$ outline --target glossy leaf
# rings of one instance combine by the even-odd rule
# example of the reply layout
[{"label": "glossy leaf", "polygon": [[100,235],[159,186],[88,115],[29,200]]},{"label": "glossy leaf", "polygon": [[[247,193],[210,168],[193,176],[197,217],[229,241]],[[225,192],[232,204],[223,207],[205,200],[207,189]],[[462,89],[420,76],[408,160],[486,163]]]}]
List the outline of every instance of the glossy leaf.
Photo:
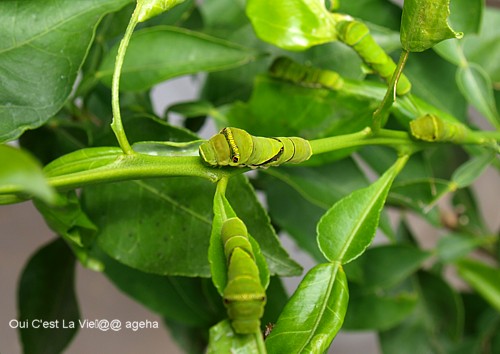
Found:
[{"label": "glossy leaf", "polygon": [[[214,218],[212,224],[210,240],[210,244],[208,252],[208,258],[211,268],[212,281],[219,292],[222,296],[227,285],[228,267],[228,261],[226,257],[223,243],[221,237],[221,230],[225,220],[231,218],[238,217],[225,196],[216,190],[213,209],[214,213]],[[261,253],[260,248],[251,235],[248,235],[254,255],[256,264],[259,270],[259,275],[261,283],[265,290],[268,285],[270,280],[269,273],[266,262]]]},{"label": "glossy leaf", "polygon": [[[285,230],[293,237],[300,247],[321,263],[325,259],[319,250],[315,237],[317,224],[323,214],[338,200],[353,191],[367,186],[368,182],[363,173],[352,159],[344,159],[337,162],[314,167],[296,167],[267,170],[260,178],[262,182],[262,188],[266,191],[269,210],[274,222],[281,228]],[[383,218],[380,226],[389,238],[393,236],[390,226]],[[333,175],[337,178],[329,178]]]},{"label": "glossy leaf", "polygon": [[232,178],[229,184],[226,196],[232,204],[237,215],[244,219],[249,232],[258,243],[267,263],[271,275],[290,276],[294,276],[302,274],[302,267],[289,256],[287,252],[283,249],[277,236],[269,221],[269,217],[257,198],[256,193],[247,178],[241,177],[237,178]]},{"label": "glossy leaf", "polygon": [[274,45],[287,50],[304,50],[312,46],[333,41],[337,39],[337,34],[335,29],[336,21],[330,13],[325,7],[323,2],[314,0],[277,0],[270,2],[263,0],[247,0],[246,12],[252,23],[254,30],[259,38]]},{"label": "glossy leaf", "polygon": [[400,353],[402,348],[410,348],[413,353],[434,353],[443,350],[450,346],[450,343],[457,342],[463,330],[463,305],[459,297],[452,288],[439,277],[428,273],[419,273],[418,278],[418,302],[411,316],[404,320],[401,324],[394,328],[380,333],[379,339],[383,353],[393,354]]},{"label": "glossy leaf", "polygon": [[[359,131],[370,123],[372,114],[379,102],[355,96],[343,91],[338,92],[320,88],[312,89],[287,82],[262,76],[256,78],[252,95],[247,103],[237,103],[233,105],[227,115],[230,125],[240,127],[255,135],[266,136],[298,136],[309,139]],[[268,122],[273,122],[272,126]]]},{"label": "glossy leaf", "polygon": [[233,330],[228,320],[224,320],[211,328],[210,331],[209,345],[207,350],[207,354],[232,353],[238,354],[251,353],[265,353],[265,350],[262,350],[263,344],[263,340],[260,333],[245,335],[236,334]]},{"label": "glossy leaf", "polygon": [[[210,270],[206,255],[208,250],[210,230],[212,222],[212,201],[214,193],[214,185],[199,178],[179,177],[142,180],[87,187],[84,191],[84,208],[92,220],[99,228],[97,242],[104,251],[120,262],[137,269],[161,275],[209,276]],[[250,233],[256,238],[267,261],[271,274],[290,275],[300,273],[300,268],[286,253],[281,247],[277,238],[270,227],[267,216],[255,197],[254,192],[243,177],[234,177],[228,187],[228,197],[236,206],[235,211],[246,223]]]},{"label": "glossy leaf", "polygon": [[497,110],[496,104],[494,99],[491,80],[482,68],[472,63],[466,66],[459,67],[456,78],[457,84],[467,101],[472,105],[495,127],[500,127],[500,116]]},{"label": "glossy leaf", "polygon": [[343,270],[339,263],[324,263],[316,266],[309,271],[303,279],[285,307],[271,333],[266,340],[267,353],[301,353],[306,352],[321,353],[327,350],[342,325],[347,307],[348,297],[347,281]]},{"label": "glossy leaf", "polygon": [[381,212],[391,185],[394,179],[403,167],[408,158],[401,158],[374,183],[370,186],[356,191],[345,197],[332,206],[321,219],[317,226],[319,247],[326,258],[332,261],[337,261],[344,264],[361,255],[371,242],[375,234]]},{"label": "glossy leaf", "polygon": [[373,293],[363,294],[363,288],[350,286],[350,295],[349,304],[344,323],[342,328],[346,330],[386,330],[395,326],[403,320],[414,310],[418,300],[415,294],[404,293],[396,295],[388,295]]},{"label": "glossy leaf", "polygon": [[96,256],[105,264],[104,273],[113,284],[122,291],[154,312],[169,320],[188,326],[207,327],[212,325],[217,321],[225,317],[225,310],[219,297],[209,279],[162,276],[142,272],[124,265],[107,256],[98,249]]},{"label": "glossy leaf", "polygon": [[460,276],[467,281],[468,284],[472,286],[475,290],[495,308],[500,312],[500,271],[498,268],[494,268],[481,262],[472,260],[461,260],[456,265]]},{"label": "glossy leaf", "polygon": [[374,291],[378,289],[387,289],[402,281],[419,269],[422,265],[431,255],[430,253],[408,245],[386,245],[374,247],[369,249],[360,257],[350,264],[346,265],[346,273],[349,274],[350,265],[361,267],[361,277],[358,281],[365,291]]},{"label": "glossy leaf", "polygon": [[50,207],[43,203],[35,201],[35,205],[44,218],[49,227],[66,241],[80,262],[87,268],[97,271],[102,271],[103,267],[102,263],[90,254],[90,247],[93,243],[97,228],[82,210],[79,200],[74,191],[68,193],[63,197],[59,198],[60,200],[55,207]]},{"label": "glossy leaf", "polygon": [[[62,352],[76,333],[79,327],[79,311],[74,288],[75,274],[75,258],[62,239],[57,239],[37,251],[30,260],[23,271],[19,285],[19,321],[26,321],[30,325],[20,329],[21,342],[25,353],[53,353]],[[49,323],[56,327],[44,328],[42,321]]]},{"label": "glossy leaf", "polygon": [[463,53],[463,43],[459,40],[454,39],[450,39],[439,43],[434,46],[433,50],[437,53],[443,58],[449,62],[457,66],[462,65],[466,65],[467,61]]},{"label": "glossy leaf", "polygon": [[452,30],[447,21],[450,12],[449,7],[450,0],[407,0],[404,2],[401,27],[401,42],[404,50],[411,52],[421,52],[444,40],[452,38],[461,38],[463,33]]},{"label": "glossy leaf", "polygon": [[43,173],[40,164],[31,155],[24,151],[4,144],[0,145],[0,166],[3,166],[0,170],[0,188],[8,193],[9,189],[19,190],[31,196],[39,198],[49,204],[53,204],[56,199],[55,191],[49,186]]},{"label": "glossy leaf", "polygon": [[140,10],[138,16],[138,22],[142,22],[146,21],[151,18],[169,10],[175,6],[185,1],[186,0],[138,0],[137,3]]},{"label": "glossy leaf", "polygon": [[[119,9],[131,1],[129,0],[91,0],[87,1],[52,0],[41,3],[35,1],[0,1],[0,70],[2,74],[2,83],[0,90],[0,142],[15,139],[27,129],[33,129],[43,124],[63,106],[71,92],[78,73],[93,39],[95,28],[105,14]],[[79,35],[75,41],[75,33]]]},{"label": "glossy leaf", "polygon": [[[236,44],[200,33],[176,27],[158,26],[138,31],[131,39],[123,65],[120,89],[126,91],[139,91],[147,89],[158,83],[177,76],[196,73],[202,71],[213,71],[230,69],[253,61],[258,56],[256,52]],[[117,49],[117,45],[105,57],[99,70],[95,75],[110,86]]]}]

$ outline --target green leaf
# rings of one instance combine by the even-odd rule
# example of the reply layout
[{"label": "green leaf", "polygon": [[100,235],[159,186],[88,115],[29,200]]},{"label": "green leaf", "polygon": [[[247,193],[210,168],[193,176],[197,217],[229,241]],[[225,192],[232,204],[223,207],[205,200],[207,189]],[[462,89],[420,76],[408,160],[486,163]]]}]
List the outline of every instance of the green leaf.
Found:
[{"label": "green leaf", "polygon": [[266,340],[266,346],[269,353],[322,353],[326,351],[342,325],[347,307],[348,297],[347,281],[343,270],[339,263],[324,263],[316,266],[307,273],[290,299],[269,336]]},{"label": "green leaf", "polygon": [[[207,0],[202,3],[200,10],[203,18],[204,26],[211,31],[215,31],[225,37],[236,31],[242,27],[248,25],[248,19],[245,15],[244,8],[245,10],[245,0]],[[220,16],[222,12],[225,16]]]},{"label": "green leaf", "polygon": [[174,104],[168,107],[166,114],[173,112],[180,114],[188,118],[194,118],[208,115],[216,111],[215,107],[209,102],[204,100],[197,101],[188,101]]},{"label": "green leaf", "polygon": [[431,274],[422,272],[417,277],[418,282],[417,287],[419,300],[413,313],[398,326],[392,329],[380,333],[380,342],[383,353],[392,354],[401,353],[401,348],[411,348],[411,353],[429,353],[450,352],[447,348],[454,342],[458,342],[463,330],[463,305],[459,297],[450,286],[439,277]]},{"label": "green leaf", "polygon": [[340,6],[336,12],[348,14],[356,18],[360,18],[371,23],[391,29],[395,31],[399,31],[401,14],[401,9],[395,4],[393,4],[384,0],[363,0],[351,1],[345,0],[340,2]]},{"label": "green leaf", "polygon": [[138,0],[137,2],[139,11],[138,18],[138,22],[142,22],[146,21],[151,18],[169,10],[179,4],[186,0]]},{"label": "green leaf", "polygon": [[232,353],[236,354],[255,353],[264,353],[266,352],[261,350],[263,343],[262,335],[259,333],[244,335],[236,334],[231,327],[229,320],[224,320],[211,328],[210,331],[209,345],[207,350],[207,354]]},{"label": "green leaf", "polygon": [[[150,141],[188,142],[199,139],[196,135],[189,131],[172,125],[154,116],[139,114],[134,114],[123,119],[124,125],[127,132],[127,137],[130,143]],[[106,130],[102,126],[99,132],[96,132],[96,136],[93,145],[98,146],[117,146],[116,138],[111,131],[109,124],[104,123]]]},{"label": "green leaf", "polygon": [[500,116],[498,113],[493,93],[491,80],[486,72],[478,65],[472,63],[466,66],[459,67],[456,76],[457,85],[465,98],[472,105],[495,127],[500,127]]},{"label": "green leaf", "polygon": [[[222,295],[227,285],[227,277],[228,271],[227,267],[228,261],[226,257],[223,243],[221,237],[221,232],[222,226],[225,220],[238,216],[234,211],[230,204],[223,194],[220,193],[216,190],[213,207],[214,217],[212,225],[208,255],[208,259],[211,266],[211,273],[213,282],[220,294]],[[266,262],[261,253],[260,247],[249,233],[249,240],[252,246],[253,253],[259,272],[260,281],[264,289],[268,286],[270,278]]]},{"label": "green leaf", "polygon": [[483,15],[485,5],[483,0],[453,0],[450,4],[451,13],[449,19],[450,23],[453,27],[458,28],[467,36],[471,34],[476,34],[479,32]]},{"label": "green leaf", "polygon": [[500,58],[500,29],[498,25],[500,18],[500,10],[496,8],[486,7],[482,20],[481,29],[479,35],[467,36],[464,39],[464,52],[469,62],[473,62],[479,64],[488,74],[496,86],[500,81],[500,61],[496,59]]},{"label": "green leaf", "polygon": [[373,293],[363,294],[364,288],[362,288],[350,285],[350,292],[349,305],[343,326],[343,330],[386,330],[396,325],[406,318],[414,309],[418,300],[416,295],[404,293],[392,296]]},{"label": "green leaf", "polygon": [[491,234],[491,233],[486,224],[476,201],[476,198],[471,188],[464,188],[455,192],[452,200],[454,208],[457,214],[458,220],[457,231],[464,232],[476,236],[481,236]]},{"label": "green leaf", "polygon": [[83,195],[84,208],[92,220],[98,227],[97,241],[100,247],[113,258],[131,267],[144,271],[162,275],[209,276],[208,262],[204,256],[208,248],[208,238],[211,221],[211,196],[214,191],[212,184],[201,179],[180,177],[174,178],[126,182],[92,186],[84,188]]},{"label": "green leaf", "polygon": [[472,184],[485,170],[492,162],[496,157],[496,153],[487,151],[479,155],[475,156],[471,159],[457,168],[454,172],[451,179],[454,187],[459,188],[463,188],[468,186]]},{"label": "green leaf", "polygon": [[[214,71],[230,69],[253,61],[258,56],[256,52],[231,42],[181,28],[164,26],[158,26],[138,31],[133,36],[127,49],[127,53],[123,65],[120,89],[124,91],[139,91],[147,89],[158,83],[177,76],[196,73],[202,71]],[[118,46],[114,46],[104,59],[96,76],[110,86]]]},{"label": "green leaf", "polygon": [[296,276],[302,274],[302,267],[292,259],[282,247],[280,242],[273,228],[270,224],[269,216],[258,199],[255,191],[247,178],[242,176],[231,178],[226,195],[231,202],[237,215],[244,220],[249,232],[259,244],[261,251],[265,258],[271,275],[290,276]]},{"label": "green leaf", "polygon": [[374,183],[370,186],[366,188],[358,190],[345,197],[332,206],[321,219],[317,226],[318,234],[318,244],[322,252],[327,259],[345,264],[357,257],[369,246],[375,234],[381,212],[391,185],[394,179],[403,167],[409,157],[404,157],[397,160],[395,164]]},{"label": "green leaf", "polygon": [[166,276],[145,273],[126,266],[105,255],[100,251],[96,255],[105,265],[104,272],[111,282],[130,297],[144,305],[149,309],[165,318],[187,326],[209,327],[226,316],[226,311],[218,295],[209,279]]},{"label": "green leaf", "polygon": [[351,266],[358,267],[360,266],[362,270],[362,277],[359,281],[362,285],[364,291],[372,291],[389,288],[404,280],[421,267],[423,262],[427,260],[432,254],[409,245],[385,245],[374,247],[369,249],[360,257],[345,267],[346,272],[349,276],[349,270]]},{"label": "green leaf", "polygon": [[[63,106],[71,92],[78,73],[93,39],[95,28],[106,13],[116,11],[131,1],[129,0],[91,0],[87,1],[51,0],[42,3],[34,1],[0,1],[0,70],[2,74],[2,83],[0,90],[0,142],[16,139],[27,129],[33,129],[43,124]],[[78,33],[78,40],[74,39]]]},{"label": "green leaf", "polygon": [[[24,353],[59,353],[69,344],[79,328],[79,311],[74,289],[75,265],[75,258],[62,239],[57,239],[37,251],[30,260],[23,271],[19,285],[19,321],[26,321],[28,325],[20,330]],[[48,328],[43,328],[43,322],[47,323]]]},{"label": "green leaf", "polygon": [[93,243],[97,228],[90,220],[86,214],[82,211],[79,200],[74,191],[67,193],[65,197],[61,198],[56,206],[50,207],[43,203],[35,201],[35,205],[44,218],[48,226],[65,240],[77,257],[80,262],[87,268],[97,271],[102,271],[103,267],[102,263],[90,254],[89,248]]},{"label": "green leaf", "polygon": [[285,288],[282,280],[278,277],[271,277],[269,285],[266,291],[266,302],[265,311],[261,321],[262,325],[274,324],[277,320],[287,302],[289,297]]},{"label": "green leaf", "polygon": [[[86,187],[83,193],[83,201],[84,209],[98,228],[97,242],[102,249],[115,259],[133,268],[161,275],[211,276],[207,256],[212,218],[212,201],[215,187],[212,183],[198,178],[180,177],[170,178],[142,180]],[[271,228],[267,217],[250,186],[244,177],[233,177],[228,188],[228,198],[234,203],[236,212],[246,223],[250,233],[256,238],[267,261],[271,274],[290,275],[300,274],[301,269],[285,252]]]},{"label": "green leaf", "polygon": [[447,40],[439,43],[432,48],[437,53],[444,59],[453,64],[457,66],[463,65],[467,65],[467,60],[464,56],[463,49],[463,42],[455,39],[450,39],[452,40]]},{"label": "green leaf", "polygon": [[[316,232],[316,225],[324,213],[338,200],[353,191],[367,186],[368,182],[363,173],[352,159],[344,159],[333,163],[312,167],[285,167],[277,169],[269,169],[259,176],[259,187],[266,191],[269,210],[273,220],[280,228],[286,230],[295,240],[301,248],[309,253],[319,262],[323,262],[324,258],[318,248],[316,240],[312,237]],[[390,234],[390,228],[383,228],[384,232]],[[330,176],[337,176],[331,179]]]},{"label": "green leaf", "polygon": [[340,91],[334,91],[322,88],[313,89],[259,75],[255,80],[254,87],[250,100],[246,103],[236,102],[227,114],[228,122],[232,125],[240,127],[255,135],[266,136],[299,136],[307,139],[323,137],[358,131],[370,124],[373,111],[376,109],[378,102],[374,100],[368,100],[364,97],[356,97],[348,92]]},{"label": "green leaf", "polygon": [[401,42],[404,49],[410,52],[421,52],[430,48],[441,41],[452,38],[461,38],[463,33],[452,30],[449,25],[447,19],[450,13],[449,6],[450,0],[407,0],[404,2],[401,27]]},{"label": "green leaf", "polygon": [[[16,190],[20,190],[29,195],[40,199],[49,204],[53,204],[56,200],[56,193],[48,184],[42,171],[40,164],[31,155],[24,151],[4,144],[0,145],[0,166],[2,166],[0,170],[0,188],[4,193],[8,193],[9,189]],[[1,199],[0,204],[2,204]]]},{"label": "green leaf", "polygon": [[[405,72],[412,83],[412,93],[426,102],[422,104],[431,105],[438,108],[442,111],[434,113],[444,120],[443,111],[453,116],[454,121],[458,120],[464,122],[467,120],[467,105],[456,83],[456,66],[439,57],[434,51],[428,51],[418,55],[412,56],[405,66]],[[428,108],[421,105],[420,110],[412,117],[420,116],[422,111],[431,113]],[[439,80],[436,80],[435,72],[439,72]]]},{"label": "green leaf", "polygon": [[324,2],[313,0],[275,0],[271,2],[264,0],[249,0],[247,3],[246,12],[252,23],[254,30],[259,38],[283,49],[290,50],[304,50],[313,46],[337,40],[336,21],[325,7]]},{"label": "green leaf", "polygon": [[179,345],[180,349],[184,351],[184,353],[189,354],[202,354],[206,352],[206,348],[208,344],[208,328],[201,327],[189,326],[168,319],[164,319],[164,322],[170,333],[171,338]]},{"label": "green leaf", "polygon": [[469,235],[452,233],[452,234],[439,238],[437,249],[437,255],[441,261],[447,263],[452,262],[464,257],[477,248],[483,245],[489,244],[494,242],[496,238],[488,237],[473,237]]},{"label": "green leaf", "polygon": [[499,312],[500,310],[500,271],[498,268],[494,268],[481,262],[473,260],[461,260],[456,264],[459,275],[470,285]]}]

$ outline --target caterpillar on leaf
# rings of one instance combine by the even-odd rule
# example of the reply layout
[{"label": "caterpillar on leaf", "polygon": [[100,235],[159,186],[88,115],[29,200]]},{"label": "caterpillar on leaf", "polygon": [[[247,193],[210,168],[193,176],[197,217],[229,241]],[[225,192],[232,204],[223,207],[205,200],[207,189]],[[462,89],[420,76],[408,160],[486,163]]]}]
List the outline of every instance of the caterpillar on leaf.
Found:
[{"label": "caterpillar on leaf", "polygon": [[247,228],[241,219],[234,217],[225,221],[222,226],[221,232],[221,236],[224,247],[224,251],[227,262],[228,278],[227,284],[223,292],[223,299],[233,328],[236,333],[244,334],[260,332],[260,320],[264,312],[264,306],[266,302],[266,294],[261,282],[252,247],[248,237]]}]

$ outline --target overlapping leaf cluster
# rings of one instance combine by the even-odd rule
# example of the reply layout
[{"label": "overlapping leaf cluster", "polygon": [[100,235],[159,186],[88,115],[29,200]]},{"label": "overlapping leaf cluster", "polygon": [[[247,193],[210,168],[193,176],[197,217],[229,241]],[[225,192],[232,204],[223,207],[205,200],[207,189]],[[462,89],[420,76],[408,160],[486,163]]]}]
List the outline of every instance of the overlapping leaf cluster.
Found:
[{"label": "overlapping leaf cluster", "polygon": [[[0,145],[0,205],[32,198],[51,229],[60,237],[33,255],[22,274],[19,292],[20,318],[78,319],[79,313],[74,287],[75,258],[89,269],[103,272],[119,289],[161,316],[187,352],[240,352],[325,352],[340,329],[377,331],[382,353],[419,352],[495,352],[500,350],[500,280],[498,231],[484,221],[472,184],[489,165],[498,172],[498,154],[490,148],[499,141],[500,34],[498,27],[500,12],[476,0],[453,0],[449,21],[449,1],[405,1],[404,12],[391,2],[379,0],[341,1],[333,14],[320,0],[253,0],[159,1],[144,14],[127,50],[121,78],[121,107],[127,138],[139,154],[124,158],[111,129],[110,83],[119,42],[136,4],[130,0],[48,1],[0,2],[0,143],[16,139],[27,152]],[[390,54],[427,51],[409,56],[404,72],[411,82],[411,93],[405,93],[383,112],[387,126],[370,141],[320,154],[301,166],[272,168],[257,173],[250,179],[240,173],[247,170],[212,169],[201,164],[195,144],[181,149],[161,142],[191,142],[205,123],[236,126],[261,136],[299,136],[315,141],[328,137],[348,138],[373,125],[373,113],[386,98],[387,84],[377,76],[378,65],[342,43],[338,24],[355,20],[366,24],[376,42]],[[230,212],[242,219],[259,247],[271,275],[263,324],[275,324],[262,349],[259,337],[234,335],[215,285],[224,283],[223,258],[211,273],[209,256],[213,262],[219,209],[214,208],[215,180],[230,176],[225,198]],[[490,131],[479,133],[485,144],[424,144],[411,137],[408,124],[422,114],[432,114],[448,122],[460,122],[476,130],[468,115],[471,105],[484,118],[477,123]],[[303,64],[340,73],[343,85],[334,89],[282,80],[267,73],[272,60],[283,55]],[[150,98],[155,85],[175,77],[205,73],[196,101],[176,102],[160,113]],[[290,300],[280,277],[301,275],[301,267],[282,246],[275,229],[287,234],[319,263],[306,273]],[[63,350],[75,334],[75,330],[60,331],[56,337],[40,331],[21,330],[24,352],[34,353]],[[409,226],[406,213],[416,213],[422,221],[439,229],[441,235],[432,249],[423,249],[420,231]],[[455,289],[444,275],[452,267],[468,286],[467,291]],[[370,246],[378,228],[385,234],[384,245]],[[384,203],[402,211],[390,223]],[[173,112],[183,116],[182,127],[168,123]],[[257,197],[256,189],[266,197],[266,211]],[[449,206],[438,203],[444,195],[451,196]],[[450,28],[463,31],[464,39],[442,40],[461,36]]]}]

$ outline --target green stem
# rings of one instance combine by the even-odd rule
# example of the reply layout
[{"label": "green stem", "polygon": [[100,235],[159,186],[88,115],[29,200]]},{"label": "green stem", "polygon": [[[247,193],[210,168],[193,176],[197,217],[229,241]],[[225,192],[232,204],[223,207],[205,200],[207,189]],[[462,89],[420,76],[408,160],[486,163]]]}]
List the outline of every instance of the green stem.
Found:
[{"label": "green stem", "polygon": [[414,141],[407,132],[381,129],[376,133],[372,132],[371,128],[367,127],[361,131],[355,133],[321,139],[311,140],[310,142],[313,154],[320,154],[346,148],[356,147],[370,145],[385,145],[399,149],[403,148],[406,150],[414,151],[430,145],[428,144],[430,143]]},{"label": "green stem", "polygon": [[133,13],[123,38],[120,43],[117,54],[115,64],[112,82],[112,104],[113,120],[111,125],[112,129],[115,134],[119,144],[125,154],[130,155],[135,153],[129,143],[124,130],[121,118],[119,99],[119,87],[122,68],[127,48],[134,29],[138,22],[138,16],[141,10],[141,2],[138,3]]},{"label": "green stem", "polygon": [[390,82],[383,100],[373,115],[373,122],[372,126],[374,131],[378,131],[385,123],[389,114],[391,107],[396,99],[396,86],[399,79],[402,73],[404,67],[409,55],[409,52],[403,51],[398,62],[395,70]]},{"label": "green stem", "polygon": [[[171,156],[152,156],[135,153],[134,155],[120,155],[113,161],[103,166],[76,171],[47,177],[47,181],[49,185],[60,190],[68,190],[93,184],[159,177],[186,176],[206,178],[212,182],[216,182],[224,178],[226,179],[233,175],[245,172],[245,169],[233,168],[214,168],[203,165],[198,156],[185,156],[181,157]],[[0,186],[0,204],[8,204],[25,200],[31,197],[27,195],[22,195],[22,187],[8,185],[10,186]]]},{"label": "green stem", "polygon": [[266,354],[267,352],[267,351],[262,334],[263,333],[257,332],[254,334],[256,339],[257,345],[257,353],[260,354]]},{"label": "green stem", "polygon": [[227,187],[228,181],[228,177],[223,177],[218,181],[214,198],[214,202],[219,204],[219,209],[221,213],[221,219],[224,221],[228,219],[228,217],[226,213],[226,209],[225,205],[223,201],[225,196],[225,194]]},{"label": "green stem", "polygon": [[117,161],[109,165],[92,170],[83,171],[60,176],[56,176],[48,178],[49,185],[58,188],[74,188],[96,183],[112,182],[135,179],[140,179],[156,177],[191,176],[204,178],[214,182],[225,176],[231,175],[238,171],[234,169],[217,169],[204,166],[200,161],[199,157],[194,156],[190,157],[175,157],[153,156],[138,154],[132,155],[125,155]]}]

